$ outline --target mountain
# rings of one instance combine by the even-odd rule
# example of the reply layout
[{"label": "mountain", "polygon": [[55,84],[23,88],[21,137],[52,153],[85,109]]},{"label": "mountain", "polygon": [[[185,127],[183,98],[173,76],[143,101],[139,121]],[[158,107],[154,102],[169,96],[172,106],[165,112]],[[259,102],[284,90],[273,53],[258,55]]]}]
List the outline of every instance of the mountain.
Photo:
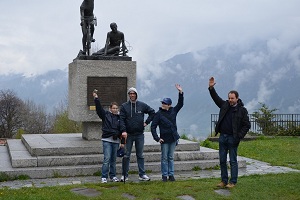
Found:
[{"label": "mountain", "polygon": [[[177,102],[178,94],[174,84],[178,83],[182,85],[184,92],[184,106],[178,115],[177,121],[179,132],[187,134],[197,138],[204,138],[211,132],[210,117],[211,113],[218,114],[218,109],[211,99],[208,92],[208,79],[213,75],[217,83],[215,87],[220,96],[224,99],[227,99],[227,93],[233,89],[237,90],[246,107],[250,113],[257,110],[260,106],[259,102],[264,103],[271,108],[279,109],[276,113],[288,114],[288,113],[300,113],[300,97],[299,93],[300,77],[300,44],[295,44],[279,46],[275,41],[258,41],[247,44],[239,45],[223,45],[204,49],[200,51],[190,52],[175,56],[164,62],[146,69],[148,75],[137,79],[137,88],[139,92],[139,100],[143,101],[147,103],[157,111],[160,104],[160,100],[164,97],[170,97],[173,101],[174,106]],[[54,70],[42,75],[27,78],[19,75],[0,76],[1,89],[11,89],[17,92],[18,96],[24,99],[30,99],[39,104],[46,105],[49,112],[50,112],[63,101],[67,100],[68,80],[68,74],[67,70]]]},{"label": "mountain", "polygon": [[16,92],[17,96],[24,100],[33,100],[36,104],[46,106],[47,113],[51,113],[56,108],[58,108],[61,103],[67,100],[68,90],[68,73],[66,70],[62,70],[56,69],[58,70],[53,70],[48,72],[44,74],[31,77],[25,77],[21,74],[12,74],[5,76],[0,76],[0,89],[3,90],[10,89]]}]

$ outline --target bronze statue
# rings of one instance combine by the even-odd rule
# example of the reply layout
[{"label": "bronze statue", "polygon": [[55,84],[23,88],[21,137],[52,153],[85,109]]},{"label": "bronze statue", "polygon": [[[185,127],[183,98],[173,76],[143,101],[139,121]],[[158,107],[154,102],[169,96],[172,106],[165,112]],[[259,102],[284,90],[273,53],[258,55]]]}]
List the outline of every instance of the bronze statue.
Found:
[{"label": "bronze statue", "polygon": [[[86,55],[86,52],[89,51],[91,42],[95,42],[95,41],[94,37],[93,39],[94,31],[95,20],[93,12],[94,8],[94,0],[84,0],[81,5],[80,8],[81,22],[80,24],[82,28],[82,35],[83,33],[82,41],[83,49],[81,53],[85,55]],[[89,40],[91,41],[86,41]]]},{"label": "bronze statue", "polygon": [[[115,56],[119,56],[120,52],[122,52],[122,56],[126,56],[127,51],[128,52],[127,48],[125,44],[124,34],[121,32],[117,30],[117,24],[113,22],[113,23],[110,24],[111,31],[107,33],[107,37],[105,47],[101,49],[92,55],[102,55],[107,56],[105,55]],[[120,47],[121,43],[122,43],[122,47]]]}]

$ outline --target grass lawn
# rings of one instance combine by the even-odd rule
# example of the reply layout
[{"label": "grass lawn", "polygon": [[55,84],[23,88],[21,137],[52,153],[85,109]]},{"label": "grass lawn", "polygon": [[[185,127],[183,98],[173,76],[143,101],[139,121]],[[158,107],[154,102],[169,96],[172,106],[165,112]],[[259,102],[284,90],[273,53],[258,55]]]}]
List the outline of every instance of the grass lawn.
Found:
[{"label": "grass lawn", "polygon": [[[219,195],[214,191],[218,189],[214,186],[219,182],[219,178],[199,179],[192,179],[188,180],[164,183],[160,181],[153,181],[141,183],[128,183],[124,185],[123,183],[93,184],[48,187],[40,188],[5,189],[0,189],[0,199],[11,200],[25,200],[29,199],[40,200],[66,200],[104,199],[108,200],[123,199],[128,199],[123,194],[131,195],[138,199],[160,200],[175,199],[179,196],[188,195],[196,199],[248,199],[252,200],[257,199],[262,200],[266,199],[279,200],[300,200],[300,191],[299,187],[300,179],[300,173],[288,173],[284,174],[255,175],[239,177],[239,181],[236,187],[230,190],[230,196]],[[300,138],[294,137],[285,137],[283,138],[262,138],[258,140],[245,142],[241,142],[239,149],[239,155],[248,157],[271,163],[273,165],[279,165],[292,167],[296,169],[300,169],[300,162],[299,158],[300,150]],[[102,193],[96,197],[87,197],[73,193],[71,190],[73,188],[92,188]],[[213,142],[205,142],[209,145],[217,147],[217,143]]]},{"label": "grass lawn", "polygon": [[[299,188],[300,178],[300,173],[287,173],[289,174],[265,175],[256,175],[244,177],[240,177],[238,185],[234,188],[230,190],[231,195],[227,197],[218,194],[214,191],[217,189],[215,186],[219,179],[205,179],[189,180],[164,183],[160,181],[153,181],[141,183],[129,183],[124,185],[123,183],[93,184],[48,187],[42,188],[24,188],[16,190],[12,189],[4,189],[0,190],[0,199],[11,200],[25,200],[29,199],[40,200],[53,200],[57,199],[62,200],[107,199],[111,200],[118,199],[127,199],[122,195],[128,194],[142,200],[151,199],[151,200],[160,199],[160,200],[175,199],[179,196],[188,195],[196,199],[248,199],[273,200],[277,199],[286,200],[300,199],[300,192]],[[102,193],[97,197],[91,198],[76,194],[70,191],[71,189],[76,187],[83,188],[92,188]]]}]

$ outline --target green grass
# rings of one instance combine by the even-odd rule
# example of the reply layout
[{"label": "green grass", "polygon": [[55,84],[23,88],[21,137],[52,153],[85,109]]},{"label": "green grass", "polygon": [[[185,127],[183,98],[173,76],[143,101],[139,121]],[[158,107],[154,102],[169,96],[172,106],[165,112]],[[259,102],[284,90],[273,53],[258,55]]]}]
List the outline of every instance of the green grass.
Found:
[{"label": "green grass", "polygon": [[[265,200],[274,199],[291,200],[300,198],[300,191],[298,186],[300,181],[300,173],[287,173],[289,174],[267,175],[256,175],[244,177],[240,177],[238,185],[234,188],[230,190],[231,193],[229,197],[221,196],[214,191],[218,188],[214,187],[218,183],[219,179],[202,179],[171,182],[164,183],[160,181],[153,181],[141,183],[129,183],[125,184],[121,183],[95,184],[91,184],[67,186],[61,186],[38,188],[24,188],[16,190],[12,189],[0,189],[0,199],[11,200],[54,200],[56,199],[63,200],[107,199],[126,199],[123,194],[129,194],[133,196],[138,200],[148,200],[161,199],[159,200],[176,199],[177,196],[188,195],[196,199],[258,199]],[[69,190],[76,187],[85,188],[92,188],[97,190],[102,193],[97,197],[89,198],[81,195],[75,194]]]},{"label": "green grass", "polygon": [[276,137],[274,138],[261,138],[257,140],[242,142],[241,143],[238,150],[238,154],[242,156],[248,157],[270,163],[272,165],[284,166],[289,167],[300,170],[300,137]]},{"label": "green grass", "polygon": [[[256,140],[248,141],[241,141],[238,150],[238,155],[259,160],[270,163],[272,165],[289,167],[300,170],[300,137],[260,137]],[[202,147],[203,146],[215,149],[218,149],[218,142],[213,142],[206,140],[201,143]]]}]

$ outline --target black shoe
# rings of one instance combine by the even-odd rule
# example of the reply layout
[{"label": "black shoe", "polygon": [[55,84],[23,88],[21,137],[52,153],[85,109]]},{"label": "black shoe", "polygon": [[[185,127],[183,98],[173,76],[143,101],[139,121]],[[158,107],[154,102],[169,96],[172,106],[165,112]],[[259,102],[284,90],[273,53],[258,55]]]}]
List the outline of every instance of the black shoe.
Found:
[{"label": "black shoe", "polygon": [[163,182],[167,182],[167,176],[162,176],[162,180]]},{"label": "black shoe", "polygon": [[175,180],[174,176],[169,176],[169,181],[175,181]]},{"label": "black shoe", "polygon": [[93,38],[91,38],[91,42],[95,42],[95,39]]}]

